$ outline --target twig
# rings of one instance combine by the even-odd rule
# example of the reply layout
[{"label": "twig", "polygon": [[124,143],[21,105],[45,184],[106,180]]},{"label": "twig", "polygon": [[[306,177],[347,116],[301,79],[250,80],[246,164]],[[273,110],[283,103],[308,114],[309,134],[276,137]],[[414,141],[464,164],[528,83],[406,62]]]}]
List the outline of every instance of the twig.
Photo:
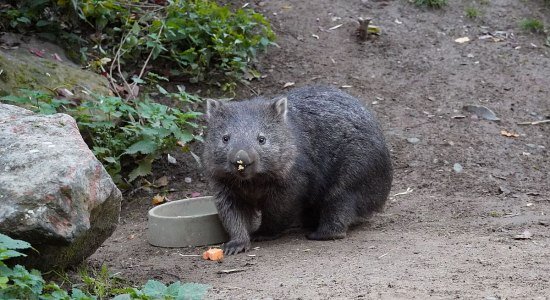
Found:
[{"label": "twig", "polygon": [[186,254],[176,253],[179,255],[183,257],[199,257],[202,255],[196,254]]},{"label": "twig", "polygon": [[516,124],[520,125],[535,125],[547,123],[550,123],[550,119],[547,119],[543,120],[528,122],[522,122]]},{"label": "twig", "polygon": [[[121,97],[120,93],[118,92],[116,83],[113,76],[113,71],[116,65],[117,70],[119,75],[123,81],[126,88],[129,94],[127,98],[135,98],[133,87],[131,88],[122,73],[120,62],[120,59],[123,45],[132,32],[128,30],[128,32],[121,40],[118,47],[109,69],[109,80],[111,84],[113,91],[118,95],[116,96]],[[149,55],[141,71],[139,79],[143,74],[144,70],[148,63],[152,55],[153,49]],[[153,11],[153,13],[165,9],[165,7],[161,7]],[[159,31],[159,36],[163,29],[164,24]],[[142,16],[142,18],[136,22],[140,22],[145,16]],[[157,39],[158,42],[158,36]]]},{"label": "twig", "polygon": [[120,59],[118,59],[117,62],[117,70],[121,79],[122,79],[126,88],[128,92],[129,93],[127,98],[125,99],[133,99],[138,95],[134,95],[133,91],[122,73],[120,61]]},{"label": "twig", "polygon": [[116,61],[120,60],[119,59],[121,50],[124,43],[130,34],[130,30],[121,40],[119,46],[111,63],[109,70],[109,80],[111,84],[113,90],[117,95],[118,97],[122,98],[119,92],[118,91],[116,83],[113,76],[113,72],[115,65]]},{"label": "twig", "polygon": [[[150,60],[152,56],[155,49],[154,47],[153,47],[148,56],[142,67],[140,72],[137,78],[140,79],[141,79]],[[158,43],[160,37],[164,28],[164,24],[163,23],[159,30],[156,41]],[[134,87],[138,84],[134,81],[133,85],[132,83],[131,93],[133,94]]]},{"label": "twig", "polygon": [[328,31],[334,30],[342,26],[343,26],[343,24],[339,24],[337,25],[336,25],[332,27],[329,28]]},{"label": "twig", "polygon": [[380,259],[386,256],[392,251],[394,250],[391,250],[382,255],[377,258]]},{"label": "twig", "polygon": [[407,190],[404,192],[397,193],[392,196],[394,197],[402,195],[406,195],[409,194],[413,192],[413,189],[411,187],[407,187]]},{"label": "twig", "polygon": [[260,95],[259,92],[258,92],[253,88],[246,84],[242,82],[238,81],[238,83],[249,89],[249,91],[253,93],[254,95],[258,97]]},{"label": "twig", "polygon": [[246,271],[246,269],[230,269],[226,270],[221,270],[216,273],[220,274],[228,274],[240,272]]}]

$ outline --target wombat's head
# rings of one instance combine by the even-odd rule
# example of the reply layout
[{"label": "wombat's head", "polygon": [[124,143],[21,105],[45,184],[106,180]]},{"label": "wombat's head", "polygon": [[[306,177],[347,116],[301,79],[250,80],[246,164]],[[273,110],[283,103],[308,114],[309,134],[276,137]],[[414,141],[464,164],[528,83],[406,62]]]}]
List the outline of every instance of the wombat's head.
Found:
[{"label": "wombat's head", "polygon": [[245,181],[259,177],[284,177],[294,163],[296,152],[296,148],[287,118],[287,98],[281,98],[273,100],[254,99],[245,101],[225,103],[213,100],[208,100],[206,114],[208,122],[208,130],[205,143],[204,162],[210,176],[220,179]]}]

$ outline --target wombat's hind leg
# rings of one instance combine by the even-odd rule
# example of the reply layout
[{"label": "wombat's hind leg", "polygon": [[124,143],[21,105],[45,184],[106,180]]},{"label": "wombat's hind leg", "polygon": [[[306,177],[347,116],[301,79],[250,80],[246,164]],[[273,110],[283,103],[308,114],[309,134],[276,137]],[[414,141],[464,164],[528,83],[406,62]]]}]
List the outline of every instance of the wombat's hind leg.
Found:
[{"label": "wombat's hind leg", "polygon": [[313,240],[332,240],[345,238],[347,233],[348,227],[357,219],[356,204],[356,199],[357,195],[343,192],[339,193],[330,193],[335,196],[329,196],[322,200],[318,226],[315,231],[307,235],[307,238]]}]

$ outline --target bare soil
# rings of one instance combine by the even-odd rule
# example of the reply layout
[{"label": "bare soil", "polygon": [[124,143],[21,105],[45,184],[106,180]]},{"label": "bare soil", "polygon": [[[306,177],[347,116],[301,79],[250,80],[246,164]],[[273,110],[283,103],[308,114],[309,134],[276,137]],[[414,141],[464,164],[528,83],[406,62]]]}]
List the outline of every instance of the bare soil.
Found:
[{"label": "bare soil", "polygon": [[[291,233],[275,241],[254,243],[252,252],[228,257],[221,263],[205,261],[197,257],[184,257],[179,254],[201,254],[207,247],[168,249],[149,246],[146,239],[147,212],[151,207],[151,195],[127,197],[118,229],[87,262],[92,265],[107,264],[112,271],[139,283],[154,278],[168,282],[177,280],[212,284],[207,299],[275,298],[280,299],[424,299],[428,298],[503,299],[548,299],[550,295],[550,166],[549,151],[550,123],[523,126],[518,123],[550,118],[550,48],[543,45],[547,36],[523,31],[518,22],[527,17],[538,18],[550,27],[550,9],[541,1],[498,0],[472,1],[451,1],[441,10],[423,9],[403,0],[303,1],[302,0],[251,2],[249,6],[263,13],[270,19],[278,36],[278,45],[260,60],[258,67],[267,77],[238,90],[239,97],[246,98],[256,94],[272,95],[284,92],[284,83],[294,82],[296,86],[325,83],[335,85],[362,99],[379,117],[391,149],[395,170],[393,191],[384,213],[377,214],[367,223],[351,230],[345,240],[323,242],[306,240],[303,232]],[[158,167],[156,176],[168,175],[171,199],[185,198],[193,192],[208,194],[204,179],[194,161],[179,155],[179,166],[167,164]],[[365,42],[356,39],[357,19],[361,16],[369,17],[383,30],[381,35]],[[466,104],[484,105],[495,112],[501,122],[485,120],[461,109]],[[464,15],[467,6],[476,6],[482,14],[474,21]],[[238,273],[219,275],[217,271],[236,268],[245,269]],[[454,42],[460,37],[469,37],[470,41],[463,43]],[[517,238],[527,230],[532,236],[526,239]],[[502,135],[502,130],[519,136],[509,137]]]}]

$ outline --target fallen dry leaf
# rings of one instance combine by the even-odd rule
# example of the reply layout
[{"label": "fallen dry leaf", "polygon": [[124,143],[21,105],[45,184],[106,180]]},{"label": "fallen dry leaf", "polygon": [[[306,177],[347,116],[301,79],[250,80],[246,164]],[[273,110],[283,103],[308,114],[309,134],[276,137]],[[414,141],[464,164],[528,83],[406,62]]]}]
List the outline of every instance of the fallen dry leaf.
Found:
[{"label": "fallen dry leaf", "polygon": [[500,132],[502,136],[509,137],[519,137],[519,134],[506,131],[507,130],[501,130],[501,132]]},{"label": "fallen dry leaf", "polygon": [[284,84],[283,88],[285,88],[290,87],[295,85],[295,82],[288,82]]},{"label": "fallen dry leaf", "polygon": [[168,185],[169,181],[167,177],[168,176],[163,176],[155,180],[155,186],[158,187],[163,187]]},{"label": "fallen dry leaf", "polygon": [[58,95],[66,98],[70,98],[74,96],[74,94],[72,92],[65,88],[57,88],[56,91]]},{"label": "fallen dry leaf", "polygon": [[161,195],[158,195],[154,196],[152,200],[152,204],[156,206],[157,205],[159,205],[166,202],[166,197]]},{"label": "fallen dry leaf", "polygon": [[64,61],[63,60],[57,53],[53,53],[55,54],[52,54],[52,58],[55,60],[59,61],[60,62]]},{"label": "fallen dry leaf", "polygon": [[203,253],[202,258],[205,260],[209,260],[216,261],[223,260],[224,256],[223,254],[223,250],[218,248],[211,248]]},{"label": "fallen dry leaf", "polygon": [[44,53],[45,53],[44,51],[33,48],[28,50],[30,51],[28,52],[30,52],[35,55],[42,58],[44,57]]},{"label": "fallen dry leaf", "polygon": [[500,120],[492,110],[484,106],[478,105],[463,105],[463,110],[474,113],[476,115],[486,120],[495,121],[500,121]]},{"label": "fallen dry leaf", "polygon": [[463,37],[455,39],[455,42],[460,43],[465,43],[470,41],[470,38],[468,37]]}]

